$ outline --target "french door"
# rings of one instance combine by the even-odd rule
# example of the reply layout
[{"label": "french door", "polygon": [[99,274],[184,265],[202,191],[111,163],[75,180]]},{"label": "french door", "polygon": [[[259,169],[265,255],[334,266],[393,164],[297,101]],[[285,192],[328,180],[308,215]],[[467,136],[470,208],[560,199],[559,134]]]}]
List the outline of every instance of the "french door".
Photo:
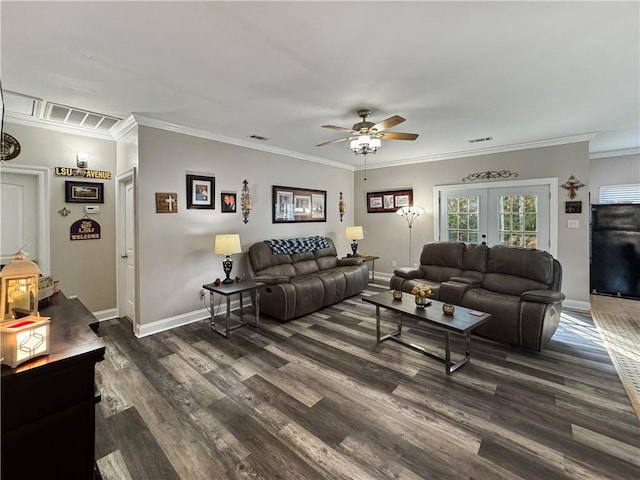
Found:
[{"label": "french door", "polygon": [[512,185],[504,187],[462,188],[451,187],[439,190],[439,240],[459,241],[470,243],[483,243],[489,245],[507,245],[541,249],[549,251],[551,247],[550,220],[550,184],[539,185]]}]

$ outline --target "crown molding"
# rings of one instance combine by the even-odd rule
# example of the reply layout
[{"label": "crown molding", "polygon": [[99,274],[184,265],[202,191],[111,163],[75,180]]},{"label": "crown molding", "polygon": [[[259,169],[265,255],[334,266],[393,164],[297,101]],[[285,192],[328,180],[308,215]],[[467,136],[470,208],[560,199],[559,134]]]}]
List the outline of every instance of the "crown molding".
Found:
[{"label": "crown molding", "polygon": [[5,112],[5,121],[8,122],[31,127],[41,128],[54,131],[61,133],[72,134],[93,138],[107,140],[113,140],[112,135],[108,132],[103,132],[74,127],[69,125],[58,124],[32,117],[26,117],[10,112]]},{"label": "crown molding", "polygon": [[150,127],[210,140],[274,154],[293,158],[347,170],[353,171],[354,167],[319,157],[308,155],[293,151],[256,143],[213,133],[208,131],[172,123],[148,117],[134,113],[133,116],[138,124],[143,126]]},{"label": "crown molding", "polygon": [[[367,169],[371,170],[379,168],[394,167],[401,165],[406,165],[468,157],[510,152],[514,151],[555,146],[574,143],[585,142],[589,142],[595,138],[598,133],[588,133],[579,135],[542,140],[499,146],[468,150],[442,154],[438,154],[403,160],[393,160],[393,161],[367,165]],[[355,168],[357,170],[364,170],[364,166]]]},{"label": "crown molding", "polygon": [[119,122],[110,129],[110,134],[113,140],[119,141],[133,130],[138,125],[133,115],[131,115],[123,120]]},{"label": "crown molding", "polygon": [[623,156],[634,155],[640,155],[640,147],[635,147],[637,148],[633,148],[617,150],[597,152],[590,153],[589,158],[592,159],[597,159],[617,157]]}]

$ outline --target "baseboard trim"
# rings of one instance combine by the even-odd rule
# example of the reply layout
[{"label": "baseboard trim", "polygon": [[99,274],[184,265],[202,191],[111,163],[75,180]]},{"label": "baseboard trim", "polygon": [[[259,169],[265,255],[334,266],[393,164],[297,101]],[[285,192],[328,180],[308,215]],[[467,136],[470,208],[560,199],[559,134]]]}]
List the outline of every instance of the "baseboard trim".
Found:
[{"label": "baseboard trim", "polygon": [[[186,313],[144,324],[136,324],[134,327],[134,335],[139,338],[148,336],[198,321],[206,320],[210,318],[210,312],[205,307],[198,310]],[[223,306],[215,313],[218,315],[224,315],[226,312],[226,302],[222,302]],[[239,300],[236,299],[231,302],[231,311],[235,310],[239,308]],[[251,302],[247,303],[243,302],[244,307],[251,306]]]},{"label": "baseboard trim", "polygon": [[194,311],[145,324],[136,324],[134,327],[134,335],[139,338],[145,337],[151,335],[202,320],[210,317],[209,312],[205,309],[199,309],[201,310]]},{"label": "baseboard trim", "polygon": [[583,312],[590,312],[590,302],[579,301],[575,300],[567,299],[562,302],[562,307],[567,309],[580,311]]},{"label": "baseboard trim", "polygon": [[111,308],[113,309],[109,309],[93,312],[91,313],[95,316],[98,321],[104,321],[116,318],[118,318],[118,312],[117,308]]}]

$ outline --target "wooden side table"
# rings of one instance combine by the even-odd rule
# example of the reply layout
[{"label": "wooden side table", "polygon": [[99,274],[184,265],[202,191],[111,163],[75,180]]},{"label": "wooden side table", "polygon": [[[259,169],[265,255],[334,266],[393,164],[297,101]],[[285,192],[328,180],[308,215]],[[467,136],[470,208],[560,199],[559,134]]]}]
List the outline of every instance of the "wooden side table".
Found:
[{"label": "wooden side table", "polygon": [[[260,289],[264,284],[260,282],[243,281],[226,284],[220,284],[216,286],[212,283],[203,285],[203,288],[209,291],[210,298],[211,318],[211,329],[226,338],[230,336],[231,331],[244,326],[249,325],[257,328],[259,325],[259,297]],[[214,293],[224,296],[226,299],[226,311],[224,329],[217,328],[215,323],[214,302]],[[244,321],[243,293],[250,293],[255,291],[255,318],[253,323]],[[235,294],[239,295],[240,314],[241,322],[232,326],[229,322],[231,313],[230,303],[231,297]]]}]

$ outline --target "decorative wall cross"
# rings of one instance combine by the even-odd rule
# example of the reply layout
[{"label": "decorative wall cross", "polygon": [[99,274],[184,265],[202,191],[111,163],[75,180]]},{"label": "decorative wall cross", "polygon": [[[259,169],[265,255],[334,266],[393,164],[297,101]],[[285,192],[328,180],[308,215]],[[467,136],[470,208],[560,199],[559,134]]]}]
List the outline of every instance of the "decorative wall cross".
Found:
[{"label": "decorative wall cross", "polygon": [[178,213],[178,198],[177,193],[156,193],[156,213]]},{"label": "decorative wall cross", "polygon": [[586,185],[576,179],[574,175],[571,175],[565,183],[561,184],[561,187],[568,190],[568,197],[571,199],[575,199],[577,190],[585,186]]}]

